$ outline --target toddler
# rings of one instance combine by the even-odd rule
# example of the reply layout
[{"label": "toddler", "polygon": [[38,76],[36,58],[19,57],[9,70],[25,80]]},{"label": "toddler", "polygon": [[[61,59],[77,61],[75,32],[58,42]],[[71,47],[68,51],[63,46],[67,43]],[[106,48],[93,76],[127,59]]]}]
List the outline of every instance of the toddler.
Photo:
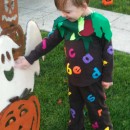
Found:
[{"label": "toddler", "polygon": [[112,33],[110,27],[109,21],[102,15],[96,12],[93,12],[88,6],[90,0],[54,0],[56,7],[60,11],[62,16],[58,17],[54,22],[53,28],[51,32],[48,37],[44,38],[41,42],[28,56],[24,57],[19,57],[16,61],[16,65],[14,66],[25,69],[31,65],[36,60],[42,56],[49,52],[63,40],[64,40],[64,49],[66,57],[66,70],[68,77],[69,96],[70,110],[70,119],[68,127],[68,130],[85,130],[84,123],[84,118],[83,109],[85,105],[88,110],[88,115],[93,129],[100,130],[113,130],[113,128],[110,117],[110,113],[105,103],[106,96],[105,95],[104,89],[108,89],[113,83],[112,81],[113,61],[113,55],[112,40],[111,42],[112,37]]}]

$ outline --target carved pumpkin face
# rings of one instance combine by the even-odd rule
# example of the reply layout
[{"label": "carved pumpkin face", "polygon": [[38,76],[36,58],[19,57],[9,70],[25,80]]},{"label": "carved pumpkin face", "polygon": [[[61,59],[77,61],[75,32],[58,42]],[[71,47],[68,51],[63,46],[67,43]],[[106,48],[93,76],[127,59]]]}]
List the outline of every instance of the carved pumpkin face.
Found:
[{"label": "carved pumpkin face", "polygon": [[0,0],[0,25],[2,29],[4,29],[14,25],[18,24],[18,5],[17,0]]},{"label": "carved pumpkin face", "polygon": [[15,50],[17,49],[13,49],[13,56],[15,61],[19,55],[20,56],[23,55],[25,47],[25,38],[24,33],[20,25],[15,25],[17,26],[13,26],[9,28],[5,29],[1,32],[1,35],[6,35],[10,37],[16,44],[17,42],[17,44],[19,47],[19,49]]},{"label": "carved pumpkin face", "polygon": [[2,111],[1,115],[0,124],[0,130],[39,130],[40,124],[40,105],[38,100],[36,96],[32,96],[27,100],[20,100],[16,101],[9,105],[6,109]]}]

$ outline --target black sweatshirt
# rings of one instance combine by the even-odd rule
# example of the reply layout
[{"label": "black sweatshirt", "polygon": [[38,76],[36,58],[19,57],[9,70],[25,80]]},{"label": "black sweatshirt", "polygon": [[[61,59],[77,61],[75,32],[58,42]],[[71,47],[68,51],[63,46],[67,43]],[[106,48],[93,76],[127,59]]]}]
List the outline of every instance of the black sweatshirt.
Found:
[{"label": "black sweatshirt", "polygon": [[43,39],[43,40],[29,55],[25,57],[30,64],[33,64],[34,61],[38,59],[42,56],[46,54],[50,51],[56,46],[64,39],[64,49],[66,57],[66,71],[68,75],[68,80],[71,85],[82,87],[87,86],[95,82],[99,81],[112,82],[113,61],[113,51],[112,44],[111,40],[110,42],[104,38],[104,34],[101,38],[97,37],[95,33],[92,33],[91,36],[92,40],[90,44],[89,43],[89,48],[88,52],[86,52],[83,41],[82,39],[76,40],[67,40],[63,37],[61,35],[60,31],[57,29],[55,29],[54,32],[49,35],[49,37]]}]

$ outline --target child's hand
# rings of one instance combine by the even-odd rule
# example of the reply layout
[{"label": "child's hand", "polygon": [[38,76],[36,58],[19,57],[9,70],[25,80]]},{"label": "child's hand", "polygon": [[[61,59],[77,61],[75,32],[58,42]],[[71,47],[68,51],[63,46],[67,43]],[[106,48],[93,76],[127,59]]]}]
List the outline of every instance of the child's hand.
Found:
[{"label": "child's hand", "polygon": [[24,56],[22,56],[18,57],[18,58],[15,62],[15,66],[14,67],[22,69],[27,69],[31,64],[26,60]]},{"label": "child's hand", "polygon": [[109,87],[113,85],[113,82],[106,82],[102,81],[102,86],[106,89],[110,88]]}]

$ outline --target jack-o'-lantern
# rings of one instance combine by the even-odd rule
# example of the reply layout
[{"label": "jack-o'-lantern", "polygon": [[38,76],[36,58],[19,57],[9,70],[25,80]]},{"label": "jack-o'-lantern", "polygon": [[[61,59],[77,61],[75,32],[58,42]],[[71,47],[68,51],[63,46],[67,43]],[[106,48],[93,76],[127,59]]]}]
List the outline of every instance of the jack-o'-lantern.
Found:
[{"label": "jack-o'-lantern", "polygon": [[20,56],[24,54],[25,46],[25,38],[24,33],[20,25],[15,25],[17,26],[13,26],[9,28],[5,29],[1,32],[1,35],[6,35],[10,37],[14,42],[18,44],[19,48],[17,49],[13,49],[13,56],[15,60],[16,60],[18,56]]},{"label": "jack-o'-lantern", "polygon": [[0,25],[2,29],[4,29],[15,25],[18,24],[18,4],[17,0],[0,0]]},{"label": "jack-o'-lantern", "polygon": [[0,130],[39,130],[40,124],[40,105],[38,100],[36,96],[31,96],[30,98],[26,100],[27,99],[19,100],[15,101],[8,106],[1,112],[0,121]]}]

